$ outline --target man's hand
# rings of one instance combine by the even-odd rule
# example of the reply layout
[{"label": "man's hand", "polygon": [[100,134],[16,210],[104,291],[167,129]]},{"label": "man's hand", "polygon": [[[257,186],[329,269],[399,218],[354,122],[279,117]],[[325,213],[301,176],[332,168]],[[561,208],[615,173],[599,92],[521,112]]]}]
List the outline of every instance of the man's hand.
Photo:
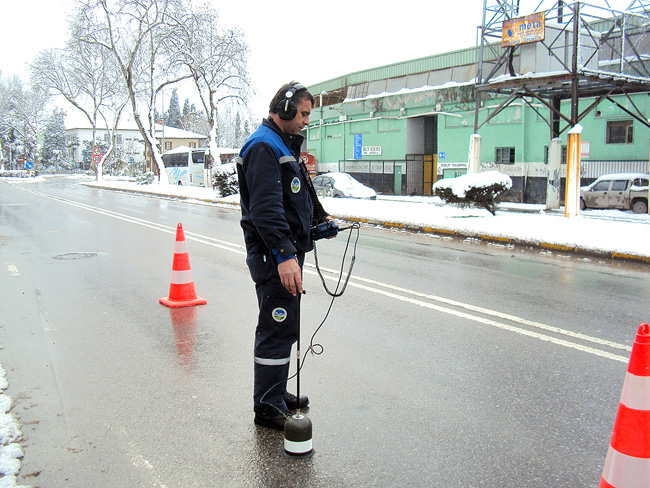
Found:
[{"label": "man's hand", "polygon": [[299,293],[303,293],[301,269],[296,259],[287,259],[278,265],[278,272],[283,285],[294,297]]},{"label": "man's hand", "polygon": [[[331,215],[327,215],[326,220],[330,221],[334,221],[334,219]],[[332,236],[330,236],[325,239],[331,239],[336,237],[336,235]]]}]

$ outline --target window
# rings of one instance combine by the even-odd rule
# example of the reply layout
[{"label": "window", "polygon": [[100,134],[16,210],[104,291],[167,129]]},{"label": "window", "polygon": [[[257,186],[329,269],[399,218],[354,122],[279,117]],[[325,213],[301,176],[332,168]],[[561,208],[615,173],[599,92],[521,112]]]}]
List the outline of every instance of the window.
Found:
[{"label": "window", "polygon": [[641,186],[641,187],[650,185],[649,184],[649,180],[646,178],[635,178],[633,184],[635,186]]},{"label": "window", "polygon": [[162,156],[163,162],[165,167],[188,167],[188,153],[186,152],[184,153],[170,154],[166,154]]},{"label": "window", "polygon": [[193,151],[192,154],[192,162],[195,164],[204,164],[205,160],[205,151]]},{"label": "window", "polygon": [[612,185],[611,190],[614,191],[625,191],[627,187],[628,180],[616,180],[612,182]]},{"label": "window", "polygon": [[597,183],[592,189],[592,191],[608,191],[610,183],[610,180],[605,180]]},{"label": "window", "polygon": [[[568,152],[567,150],[567,146],[563,145],[562,147],[561,164],[566,164],[567,156]],[[544,149],[544,163],[548,165],[549,159],[549,146],[545,146]]]},{"label": "window", "polygon": [[633,144],[633,120],[626,120],[624,121],[607,121],[606,144]]},{"label": "window", "polygon": [[168,141],[166,141],[165,144],[165,150],[171,150],[172,148],[172,143]]},{"label": "window", "polygon": [[196,147],[196,142],[190,142],[189,145],[190,148],[196,148],[197,146]]},{"label": "window", "polygon": [[504,147],[502,148],[496,148],[495,163],[498,164],[514,164],[515,160],[515,147]]}]

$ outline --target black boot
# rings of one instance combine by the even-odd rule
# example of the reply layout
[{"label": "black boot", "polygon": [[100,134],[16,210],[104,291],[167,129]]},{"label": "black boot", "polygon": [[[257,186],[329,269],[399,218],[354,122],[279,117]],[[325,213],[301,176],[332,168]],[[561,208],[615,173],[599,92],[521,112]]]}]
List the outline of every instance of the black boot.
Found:
[{"label": "black boot", "polygon": [[308,406],[309,400],[306,395],[300,395],[300,400],[295,396],[297,395],[287,392],[286,392],[284,396],[284,400],[286,405],[289,410],[295,410],[302,409]]}]

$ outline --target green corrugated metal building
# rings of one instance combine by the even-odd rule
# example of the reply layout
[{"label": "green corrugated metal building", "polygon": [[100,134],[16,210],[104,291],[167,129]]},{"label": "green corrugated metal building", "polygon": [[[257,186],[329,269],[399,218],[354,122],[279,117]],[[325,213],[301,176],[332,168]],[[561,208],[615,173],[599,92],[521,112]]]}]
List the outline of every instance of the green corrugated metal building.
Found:
[{"label": "green corrugated metal building", "polygon": [[[306,150],[315,157],[318,171],[345,171],[382,193],[430,195],[433,178],[453,176],[466,171],[470,136],[474,131],[476,95],[474,81],[476,76],[479,48],[475,47],[356,72],[308,86],[316,101],[307,133]],[[511,104],[481,128],[478,133],[482,136],[481,165],[483,169],[496,169],[513,177],[514,186],[508,198],[513,201],[544,202],[550,129],[543,116],[549,110],[540,103],[531,100],[532,108],[520,100]],[[650,129],[605,99],[581,122],[583,147],[582,168],[583,183],[609,172],[648,171]],[[618,103],[631,110],[633,102],[642,113],[650,113],[650,93],[636,93],[628,98],[616,97]],[[503,100],[498,96],[492,95],[482,101],[478,120],[483,121]],[[592,103],[593,99],[580,100],[581,109]],[[562,104],[562,112],[569,113],[569,101]],[[565,147],[566,131],[561,137]]]}]

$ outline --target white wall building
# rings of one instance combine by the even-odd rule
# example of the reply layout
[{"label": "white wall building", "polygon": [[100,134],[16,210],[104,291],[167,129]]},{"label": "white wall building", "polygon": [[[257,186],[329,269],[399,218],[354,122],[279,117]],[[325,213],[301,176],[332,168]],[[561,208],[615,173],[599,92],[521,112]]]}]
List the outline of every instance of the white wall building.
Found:
[{"label": "white wall building", "polygon": [[[126,162],[140,163],[145,161],[145,146],[142,136],[134,122],[122,124],[117,130],[115,151],[118,157]],[[162,153],[183,145],[191,148],[204,146],[208,143],[205,135],[176,128],[155,124],[156,136],[159,142],[159,147]],[[88,125],[80,125],[66,129],[66,142],[69,148],[68,159],[78,163],[84,161],[83,152],[86,148],[85,141],[93,141],[92,128]],[[99,127],[96,131],[97,141],[102,141],[108,146],[110,142],[108,129]],[[70,147],[72,141],[77,141],[78,145]]]}]

